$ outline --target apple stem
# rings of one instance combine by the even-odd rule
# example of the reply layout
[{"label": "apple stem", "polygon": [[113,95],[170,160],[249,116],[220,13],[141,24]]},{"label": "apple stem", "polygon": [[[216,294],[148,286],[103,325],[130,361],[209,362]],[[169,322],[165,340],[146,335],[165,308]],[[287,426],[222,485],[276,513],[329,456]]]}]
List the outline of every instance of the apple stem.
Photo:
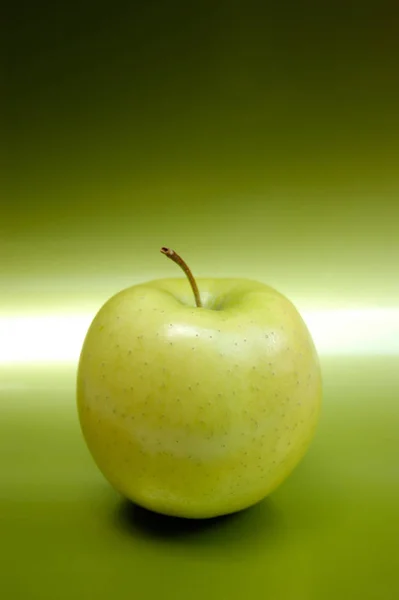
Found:
[{"label": "apple stem", "polygon": [[180,266],[185,273],[189,281],[195,298],[196,306],[200,308],[202,304],[197,284],[194,278],[190,269],[183,259],[173,250],[169,248],[162,247],[160,251],[174,262]]}]

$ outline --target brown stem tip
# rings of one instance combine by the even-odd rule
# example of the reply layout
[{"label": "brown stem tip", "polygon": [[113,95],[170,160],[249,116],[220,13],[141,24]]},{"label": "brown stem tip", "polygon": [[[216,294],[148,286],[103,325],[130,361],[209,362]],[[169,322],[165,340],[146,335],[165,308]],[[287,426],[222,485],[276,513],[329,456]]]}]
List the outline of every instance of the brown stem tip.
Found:
[{"label": "brown stem tip", "polygon": [[180,266],[185,273],[188,279],[192,289],[197,307],[202,307],[202,304],[197,284],[193,276],[191,271],[188,266],[185,262],[172,248],[162,247],[160,251],[174,262]]}]

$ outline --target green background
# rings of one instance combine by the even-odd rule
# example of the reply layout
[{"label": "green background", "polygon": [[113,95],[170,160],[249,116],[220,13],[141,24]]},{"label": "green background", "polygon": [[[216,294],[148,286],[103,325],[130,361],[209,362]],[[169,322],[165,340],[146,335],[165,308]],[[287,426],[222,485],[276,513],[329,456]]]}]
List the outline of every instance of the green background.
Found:
[{"label": "green background", "polygon": [[[391,331],[398,331],[399,266],[399,10],[393,2],[316,2],[282,3],[230,1],[181,2],[145,0],[123,5],[107,3],[19,3],[3,30],[5,91],[2,103],[2,160],[4,171],[0,226],[0,323],[52,314],[66,320],[81,314],[92,315],[111,294],[128,285],[156,277],[176,276],[176,268],[158,253],[162,245],[172,246],[186,258],[197,276],[247,276],[274,285],[304,311],[329,311],[365,311],[351,338],[324,339],[320,352],[324,381],[324,410],[314,443],[298,469],[269,499],[238,515],[201,524],[161,518],[125,504],[99,475],[82,440],[75,407],[75,359],[64,362],[39,358],[40,336],[32,340],[30,328],[0,338],[0,588],[3,597],[44,600],[79,598],[269,598],[273,600],[394,599],[399,597],[399,346]],[[26,360],[6,360],[9,340],[17,347],[34,349]],[[378,314],[384,333],[379,337],[378,324],[363,341],[368,314]],[[64,339],[55,336],[54,343],[62,350]]]}]

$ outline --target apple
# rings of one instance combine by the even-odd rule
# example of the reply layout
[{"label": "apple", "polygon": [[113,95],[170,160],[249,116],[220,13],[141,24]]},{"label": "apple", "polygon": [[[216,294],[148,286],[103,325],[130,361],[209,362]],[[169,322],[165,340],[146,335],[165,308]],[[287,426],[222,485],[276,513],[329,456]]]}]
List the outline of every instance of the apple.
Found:
[{"label": "apple", "polygon": [[195,279],[184,261],[172,250],[161,248],[162,252],[183,268],[188,278],[161,279],[129,287],[110,298],[94,317],[85,338],[79,361],[77,379],[77,406],[83,436],[97,466],[112,486],[131,501],[158,513],[189,518],[207,518],[238,511],[259,502],[281,484],[303,457],[314,434],[321,407],[322,385],[319,361],[310,333],[295,306],[278,291],[260,282],[243,279]]}]

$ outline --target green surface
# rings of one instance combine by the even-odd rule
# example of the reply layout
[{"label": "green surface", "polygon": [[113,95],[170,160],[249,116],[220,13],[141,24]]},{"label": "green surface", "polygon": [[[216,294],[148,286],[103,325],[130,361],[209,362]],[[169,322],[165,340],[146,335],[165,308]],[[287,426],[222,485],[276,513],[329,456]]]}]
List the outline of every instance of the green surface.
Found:
[{"label": "green surface", "polygon": [[287,482],[267,500],[253,508],[233,516],[203,523],[165,519],[129,506],[112,491],[94,467],[82,439],[74,405],[74,369],[9,369],[4,377],[0,426],[1,486],[2,586],[14,598],[54,599],[80,598],[171,597],[179,599],[263,597],[311,600],[337,598],[394,599],[398,590],[399,414],[399,378],[396,360],[370,358],[341,360],[332,358],[324,360],[325,398],[323,415],[314,444],[304,460]]},{"label": "green surface", "polygon": [[[312,600],[396,600],[399,596],[399,279],[398,202],[399,110],[397,7],[388,2],[333,2],[323,5],[228,1],[196,3],[144,0],[112,12],[108,3],[49,4],[19,3],[2,36],[7,48],[2,109],[1,163],[8,177],[2,177],[0,238],[0,597],[33,600],[129,598]],[[167,264],[158,251],[164,245],[173,247],[186,258],[197,276],[251,277],[277,288],[307,314],[319,314],[315,331],[321,354],[325,391],[321,422],[311,450],[289,479],[268,499],[245,513],[200,525],[167,520],[127,506],[109,487],[93,464],[79,430],[75,402],[75,369],[85,324],[111,294],[136,282],[176,275],[175,265]]]}]

